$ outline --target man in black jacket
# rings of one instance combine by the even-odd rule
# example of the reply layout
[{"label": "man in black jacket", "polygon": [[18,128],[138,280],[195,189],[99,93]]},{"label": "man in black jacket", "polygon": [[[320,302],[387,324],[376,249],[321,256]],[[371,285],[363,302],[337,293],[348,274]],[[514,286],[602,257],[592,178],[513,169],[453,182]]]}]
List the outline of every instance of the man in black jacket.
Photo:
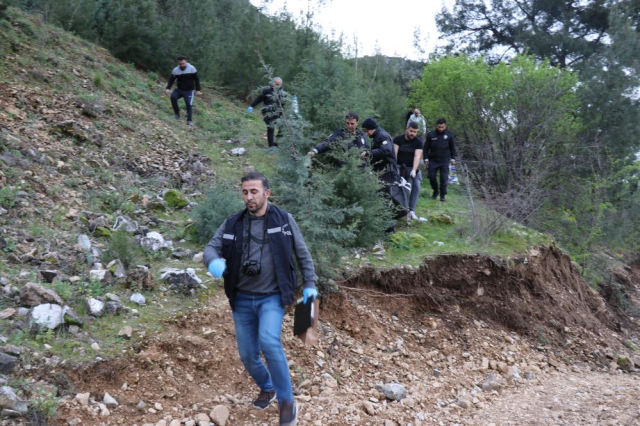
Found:
[{"label": "man in black jacket", "polygon": [[[431,186],[433,190],[432,197],[435,201],[439,195],[442,202],[446,201],[447,188],[449,172],[449,164],[455,164],[455,160],[457,153],[453,133],[447,129],[446,121],[443,117],[436,121],[436,130],[429,132],[425,142],[424,155],[425,161]],[[437,175],[438,171],[440,174],[440,184],[438,188]]]},{"label": "man in black jacket", "polygon": [[397,181],[399,171],[393,147],[393,141],[390,135],[383,128],[379,127],[376,121],[371,118],[367,118],[363,123],[362,127],[365,134],[372,139],[371,152],[362,152],[361,156],[364,158],[369,154],[372,167],[374,171],[381,173],[380,180],[389,185]]},{"label": "man in black jacket", "polygon": [[309,150],[308,156],[313,157],[317,154],[319,154],[338,148],[348,151],[354,148],[365,150],[369,150],[369,145],[366,140],[364,133],[357,128],[359,120],[359,116],[353,112],[349,112],[345,117],[345,126],[335,131],[310,151]]},{"label": "man in black jacket", "polygon": [[[166,87],[166,93],[171,95],[171,101],[176,119],[180,119],[180,109],[178,105],[178,99],[184,98],[187,110],[187,122],[188,126],[193,126],[193,102],[195,95],[202,95],[200,83],[196,68],[192,65],[188,63],[185,56],[180,56],[177,58],[178,64],[173,70]],[[171,93],[171,87],[177,79],[177,88]]]},{"label": "man in black jacket", "polygon": [[275,131],[277,126],[278,130],[277,138],[282,136],[282,129],[280,121],[284,114],[284,109],[286,93],[282,90],[283,80],[279,77],[275,77],[271,85],[261,91],[260,95],[255,99],[247,109],[247,113],[251,113],[256,105],[263,103],[262,111],[263,119],[267,127],[267,135],[269,147],[276,146],[275,139]]}]

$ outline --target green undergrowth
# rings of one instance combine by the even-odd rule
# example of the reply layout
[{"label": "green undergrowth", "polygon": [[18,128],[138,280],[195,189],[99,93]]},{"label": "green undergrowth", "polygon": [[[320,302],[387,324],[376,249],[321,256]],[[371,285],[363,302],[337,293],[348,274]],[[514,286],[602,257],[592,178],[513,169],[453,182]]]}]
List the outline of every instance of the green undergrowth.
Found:
[{"label": "green undergrowth", "polygon": [[[122,305],[137,310],[138,314],[124,316],[123,314],[115,316],[107,315],[94,319],[88,319],[84,299],[76,298],[69,303],[76,313],[86,319],[79,334],[73,336],[65,329],[34,331],[25,330],[11,334],[7,343],[31,348],[34,353],[42,354],[48,357],[57,356],[72,364],[94,361],[98,357],[105,359],[134,355],[144,338],[160,334],[173,319],[187,314],[207,302],[218,290],[218,283],[208,280],[206,290],[200,290],[196,296],[188,297],[168,291],[141,292],[147,300],[147,306],[139,306],[129,301],[127,297],[122,296]],[[133,335],[130,341],[117,336],[120,329],[125,326],[133,327]],[[95,350],[90,347],[95,341],[99,346],[100,350]],[[0,326],[0,331],[4,336],[7,331]],[[119,294],[131,294],[128,292],[123,293],[111,288]],[[35,355],[28,353],[24,356],[28,358]],[[27,363],[37,360],[24,359]]]},{"label": "green undergrowth", "polygon": [[[449,185],[446,203],[430,199],[431,191],[428,181],[423,182],[416,212],[417,216],[427,218],[429,222],[423,223],[416,221],[407,222],[403,219],[399,220],[395,233],[417,234],[425,238],[422,247],[415,247],[410,244],[393,244],[397,237],[393,237],[385,244],[386,254],[383,260],[371,255],[366,258],[372,264],[379,267],[390,267],[409,264],[416,267],[427,257],[443,254],[483,254],[507,258],[526,253],[527,249],[536,246],[547,245],[551,243],[550,237],[516,223],[507,221],[503,227],[486,242],[472,238],[472,214],[468,199],[460,186]],[[454,223],[445,223],[449,217]]]}]

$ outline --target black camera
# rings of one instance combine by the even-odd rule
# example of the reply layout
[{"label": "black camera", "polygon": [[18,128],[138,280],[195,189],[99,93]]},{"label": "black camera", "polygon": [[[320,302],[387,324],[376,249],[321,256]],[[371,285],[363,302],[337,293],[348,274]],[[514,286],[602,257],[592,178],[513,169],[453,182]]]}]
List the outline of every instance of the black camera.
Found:
[{"label": "black camera", "polygon": [[255,260],[245,261],[243,264],[243,273],[249,277],[253,277],[261,273],[261,265],[259,261],[254,259]]}]

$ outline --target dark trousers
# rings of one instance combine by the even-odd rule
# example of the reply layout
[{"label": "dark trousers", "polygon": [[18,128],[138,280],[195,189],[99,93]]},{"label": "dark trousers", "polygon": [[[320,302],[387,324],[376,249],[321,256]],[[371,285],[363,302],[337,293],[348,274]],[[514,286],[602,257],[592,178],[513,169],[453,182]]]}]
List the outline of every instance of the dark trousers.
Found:
[{"label": "dark trousers", "polygon": [[178,105],[178,101],[180,98],[184,98],[187,110],[187,121],[190,122],[192,121],[193,109],[193,100],[195,96],[195,90],[181,90],[177,88],[171,93],[171,101],[172,105],[175,115],[180,116],[180,109]]},{"label": "dark trousers", "polygon": [[[429,162],[428,169],[428,177],[432,188],[434,192],[438,192],[441,197],[447,195],[447,187],[449,175],[449,163],[437,163]],[[438,188],[437,175],[439,171],[440,177],[440,184]]]},{"label": "dark trousers", "polygon": [[[275,141],[275,137],[280,138],[283,134],[283,129],[280,123],[280,117],[276,118],[267,118],[265,115],[264,121],[267,126],[267,135],[269,148],[270,147],[279,145]],[[275,133],[276,128],[278,132],[276,137]]]}]

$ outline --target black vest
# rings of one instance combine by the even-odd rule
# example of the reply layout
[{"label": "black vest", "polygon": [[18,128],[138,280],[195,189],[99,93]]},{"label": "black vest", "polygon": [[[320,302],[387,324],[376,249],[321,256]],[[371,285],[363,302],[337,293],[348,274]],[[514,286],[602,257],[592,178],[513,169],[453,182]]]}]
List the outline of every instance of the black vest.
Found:
[{"label": "black vest", "polygon": [[[279,288],[281,293],[281,301],[283,306],[288,306],[294,302],[294,290],[297,284],[297,275],[292,255],[294,246],[293,233],[290,229],[287,212],[269,204],[266,214],[265,226],[267,226],[267,232]],[[244,228],[244,217],[249,212],[245,209],[241,212],[227,218],[223,239],[222,256],[226,261],[227,267],[224,277],[225,292],[233,310],[236,293],[236,287],[239,281],[242,268]],[[269,261],[267,258],[262,261]]]}]

